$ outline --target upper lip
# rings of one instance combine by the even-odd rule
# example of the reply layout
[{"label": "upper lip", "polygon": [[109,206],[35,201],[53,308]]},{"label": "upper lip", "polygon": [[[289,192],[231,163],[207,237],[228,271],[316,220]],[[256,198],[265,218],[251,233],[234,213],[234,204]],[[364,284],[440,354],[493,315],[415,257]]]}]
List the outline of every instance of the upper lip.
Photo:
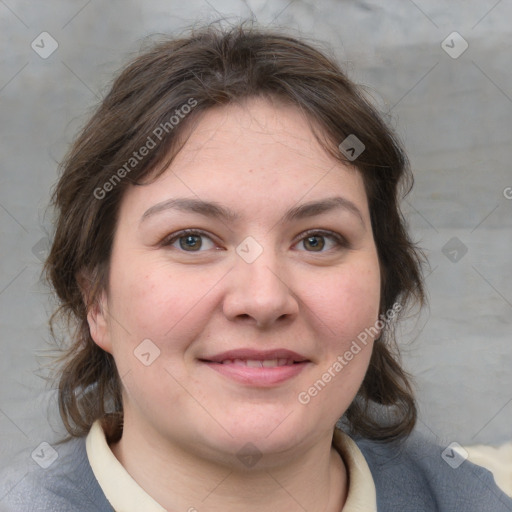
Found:
[{"label": "upper lip", "polygon": [[259,361],[278,359],[289,359],[295,362],[302,362],[309,361],[308,358],[296,352],[285,349],[279,349],[263,351],[252,349],[237,349],[228,351],[218,354],[206,357],[200,359],[204,361],[221,363],[222,361],[239,359],[244,360],[261,360]]}]

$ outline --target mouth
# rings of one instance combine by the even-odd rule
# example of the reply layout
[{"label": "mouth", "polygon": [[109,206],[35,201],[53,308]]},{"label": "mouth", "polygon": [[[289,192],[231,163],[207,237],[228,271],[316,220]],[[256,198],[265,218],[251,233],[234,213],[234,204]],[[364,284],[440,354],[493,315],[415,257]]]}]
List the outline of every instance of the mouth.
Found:
[{"label": "mouth", "polygon": [[285,366],[290,366],[294,364],[300,364],[301,361],[295,361],[291,359],[282,358],[280,359],[265,359],[261,360],[255,359],[226,359],[217,364],[242,366],[254,368],[271,368]]},{"label": "mouth", "polygon": [[239,349],[199,359],[199,361],[227,378],[247,385],[259,387],[270,387],[286,381],[299,374],[311,361],[303,355],[284,349],[269,351],[261,351],[245,349]]}]

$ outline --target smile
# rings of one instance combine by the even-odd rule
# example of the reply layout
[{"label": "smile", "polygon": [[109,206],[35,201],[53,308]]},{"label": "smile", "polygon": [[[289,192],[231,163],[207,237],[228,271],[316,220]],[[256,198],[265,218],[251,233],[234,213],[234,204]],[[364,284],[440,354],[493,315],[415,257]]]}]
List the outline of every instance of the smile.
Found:
[{"label": "smile", "polygon": [[260,360],[252,359],[254,360],[234,359],[235,360],[228,359],[224,360],[219,364],[228,365],[233,365],[249,367],[254,368],[269,368],[286,366],[290,366],[296,363],[291,359],[270,359]]},{"label": "smile", "polygon": [[295,352],[285,349],[279,349],[271,351],[261,351],[250,349],[238,349],[200,359],[201,362],[227,379],[253,387],[272,387],[289,380],[296,376],[312,363],[309,359]]}]

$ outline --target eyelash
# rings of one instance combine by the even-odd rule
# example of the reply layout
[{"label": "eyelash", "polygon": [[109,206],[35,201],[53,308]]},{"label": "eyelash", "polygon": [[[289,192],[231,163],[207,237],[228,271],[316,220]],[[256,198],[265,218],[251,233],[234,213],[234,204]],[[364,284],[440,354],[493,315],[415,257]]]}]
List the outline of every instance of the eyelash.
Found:
[{"label": "eyelash", "polygon": [[[310,237],[317,236],[321,236],[333,240],[337,246],[334,250],[339,250],[343,248],[351,248],[349,243],[341,234],[326,230],[309,230],[301,234],[301,237],[294,245]],[[162,246],[170,246],[179,239],[188,236],[203,236],[215,243],[214,239],[207,233],[198,229],[187,229],[172,234],[165,238],[161,243]],[[205,251],[184,251],[180,249],[181,252],[196,253],[203,252]],[[306,252],[315,253],[316,251],[304,251]],[[318,252],[323,253],[329,251],[319,251]]]}]

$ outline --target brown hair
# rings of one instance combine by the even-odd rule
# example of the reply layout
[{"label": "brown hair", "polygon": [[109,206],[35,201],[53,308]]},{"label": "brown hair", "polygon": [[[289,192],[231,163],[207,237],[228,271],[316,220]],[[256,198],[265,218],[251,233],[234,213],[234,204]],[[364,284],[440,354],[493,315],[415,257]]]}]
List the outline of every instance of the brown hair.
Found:
[{"label": "brown hair", "polygon": [[[53,335],[57,319],[66,318],[71,329],[72,341],[59,360],[59,408],[65,426],[71,436],[85,436],[95,419],[102,418],[112,441],[119,439],[122,431],[122,413],[121,382],[112,356],[97,346],[91,337],[87,320],[88,309],[108,283],[109,263],[118,210],[125,188],[164,171],[177,151],[178,135],[207,109],[256,96],[269,96],[286,101],[301,109],[314,126],[319,127],[315,134],[327,151],[339,160],[352,165],[362,174],[368,198],[373,232],[382,271],[381,314],[399,303],[404,307],[415,301],[423,305],[425,299],[421,271],[424,255],[409,239],[399,204],[401,193],[409,191],[413,183],[407,159],[396,138],[362,93],[345,75],[334,61],[312,45],[284,34],[241,25],[227,30],[210,26],[193,32],[187,36],[157,43],[133,60],[118,76],[107,95],[74,143],[62,164],[62,173],[53,195],[53,202],[58,214],[53,244],[45,266],[46,275],[57,293],[61,305],[50,320]],[[368,371],[356,398],[344,416],[353,432],[374,439],[386,440],[407,435],[416,422],[416,407],[408,377],[400,365],[391,323],[387,323],[374,347]],[[355,135],[366,147],[355,161],[349,161],[337,146],[350,135]],[[126,164],[141,147],[148,144],[148,136],[159,141],[143,159]],[[391,420],[384,422],[374,412],[375,403],[392,412]],[[188,104],[194,106],[186,117],[176,125],[170,120]],[[79,286],[83,278],[90,280],[88,287]],[[82,295],[85,287],[89,296]]]}]

